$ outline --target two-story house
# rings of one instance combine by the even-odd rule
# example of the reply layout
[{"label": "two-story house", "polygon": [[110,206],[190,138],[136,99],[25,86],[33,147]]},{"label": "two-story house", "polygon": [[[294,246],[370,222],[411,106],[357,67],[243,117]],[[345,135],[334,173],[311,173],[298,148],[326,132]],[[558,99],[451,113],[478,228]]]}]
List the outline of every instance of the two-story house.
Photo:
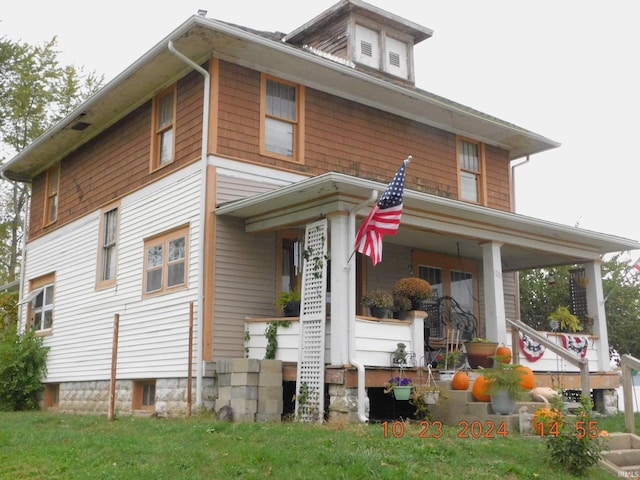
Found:
[{"label": "two-story house", "polygon": [[[608,371],[608,346],[599,261],[604,253],[640,248],[635,241],[524,217],[513,212],[512,163],[560,145],[546,137],[416,87],[414,73],[414,45],[432,37],[429,29],[358,0],[343,0],[289,34],[259,32],[195,14],[78,108],[2,167],[3,176],[33,185],[22,276],[21,326],[41,334],[50,348],[44,406],[67,411],[107,412],[110,391],[120,412],[148,410],[177,414],[185,412],[188,404],[219,408],[237,398],[220,399],[219,383],[232,359],[262,359],[265,350],[264,327],[282,314],[273,302],[279,292],[297,288],[310,293],[315,280],[326,295],[280,331],[282,338],[278,352],[285,384],[298,381],[305,354],[310,352],[307,385],[314,384],[330,399],[329,415],[367,418],[368,390],[379,389],[389,376],[389,356],[401,341],[420,358],[424,351],[424,318],[372,320],[359,301],[365,290],[391,287],[400,277],[419,276],[429,280],[437,296],[451,296],[478,320],[473,333],[511,345],[507,319],[519,319],[517,271],[544,266],[578,264],[585,268],[588,314],[594,319],[590,363],[591,372]],[[366,256],[352,255],[355,232],[374,202],[372,191],[382,191],[407,156],[414,158],[407,167],[403,215],[398,235],[385,237],[382,262],[374,267]],[[319,265],[305,279],[303,265],[309,265],[309,252],[318,252]],[[611,388],[592,380],[593,388]]]}]

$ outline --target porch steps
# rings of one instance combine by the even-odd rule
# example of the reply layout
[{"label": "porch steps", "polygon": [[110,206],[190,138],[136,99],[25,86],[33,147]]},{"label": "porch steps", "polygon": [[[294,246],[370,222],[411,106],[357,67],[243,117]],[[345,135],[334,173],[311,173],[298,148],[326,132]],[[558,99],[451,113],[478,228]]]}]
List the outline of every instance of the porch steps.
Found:
[{"label": "porch steps", "polygon": [[[476,432],[469,431],[470,437],[472,433],[477,434],[481,429],[485,434],[492,429],[496,429],[504,423],[508,434],[517,432],[524,433],[532,433],[532,420],[534,412],[540,407],[544,406],[544,402],[518,402],[516,410],[513,414],[507,415],[493,413],[490,402],[479,402],[472,396],[473,379],[468,390],[453,390],[450,382],[438,382],[444,391],[444,398],[435,405],[430,405],[431,419],[440,421],[446,425],[457,426],[462,429],[475,423]],[[491,433],[495,436],[499,433],[495,430]]]},{"label": "porch steps", "polygon": [[608,441],[609,451],[603,451],[600,466],[606,470],[614,474],[619,478],[637,478],[640,474],[640,437],[634,434],[613,432],[609,434]]}]

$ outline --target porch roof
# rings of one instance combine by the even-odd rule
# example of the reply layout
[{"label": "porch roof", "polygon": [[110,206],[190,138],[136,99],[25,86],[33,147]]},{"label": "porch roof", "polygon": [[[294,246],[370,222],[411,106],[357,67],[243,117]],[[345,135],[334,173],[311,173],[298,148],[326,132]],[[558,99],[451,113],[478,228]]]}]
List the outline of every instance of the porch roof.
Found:
[{"label": "porch roof", "polygon": [[[598,259],[601,254],[640,249],[640,243],[634,240],[568,226],[517,214],[493,209],[416,191],[405,189],[402,221],[397,235],[385,237],[383,241],[439,253],[478,259],[482,258],[482,244],[490,241],[502,243],[501,253],[503,270],[510,271],[592,261]],[[264,193],[219,205],[214,212],[218,215],[227,215],[244,219],[246,232],[256,234],[288,227],[303,225],[324,216],[329,217],[346,213],[371,197],[372,191],[383,192],[387,185],[381,183],[334,172],[329,172]],[[373,202],[359,210],[358,215],[366,216]]]}]

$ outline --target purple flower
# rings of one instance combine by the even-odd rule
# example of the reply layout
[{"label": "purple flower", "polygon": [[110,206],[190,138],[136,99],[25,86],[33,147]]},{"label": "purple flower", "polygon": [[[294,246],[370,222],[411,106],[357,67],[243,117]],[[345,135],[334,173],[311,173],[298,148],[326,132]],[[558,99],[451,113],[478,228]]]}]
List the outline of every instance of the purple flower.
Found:
[{"label": "purple flower", "polygon": [[408,386],[412,384],[412,380],[408,378],[394,377],[390,379],[388,383],[395,386]]}]

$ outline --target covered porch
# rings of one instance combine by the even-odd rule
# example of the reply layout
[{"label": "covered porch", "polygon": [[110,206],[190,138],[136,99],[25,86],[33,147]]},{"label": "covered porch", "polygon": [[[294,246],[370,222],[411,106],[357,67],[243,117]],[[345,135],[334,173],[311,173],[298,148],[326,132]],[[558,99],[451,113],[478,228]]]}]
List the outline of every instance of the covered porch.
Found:
[{"label": "covered porch", "polygon": [[[409,320],[373,319],[360,304],[360,298],[366,290],[373,288],[391,289],[394,280],[401,276],[419,276],[421,268],[437,267],[444,270],[471,272],[459,286],[444,281],[436,287],[438,295],[468,295],[467,308],[477,317],[477,335],[516,348],[506,318],[518,319],[517,271],[526,269],[577,264],[584,266],[588,311],[593,323],[586,355],[590,373],[603,376],[609,369],[609,349],[601,281],[600,258],[602,254],[640,248],[635,241],[557,224],[411,190],[405,190],[402,222],[397,236],[384,236],[383,261],[374,268],[365,256],[353,255],[353,243],[359,219],[367,214],[376,197],[371,192],[382,192],[386,186],[380,183],[336,173],[327,173],[268,192],[218,206],[215,214],[243,218],[245,233],[250,235],[302,227],[319,219],[327,219],[329,255],[331,267],[326,280],[328,288],[324,346],[325,379],[336,379],[336,371],[344,382],[351,383],[353,377],[359,391],[360,417],[364,417],[365,388],[383,385],[394,367],[390,358],[398,343],[404,343],[414,356],[415,366],[409,375],[421,375],[425,356],[425,315],[419,312]],[[288,328],[279,329],[276,358],[284,361],[290,373],[299,360],[299,323],[294,319]],[[249,340],[246,346],[250,358],[262,358],[266,347],[265,328],[270,318],[248,318],[246,324]],[[569,374],[574,370],[547,352],[543,362],[529,362],[532,369],[542,374],[539,378],[561,371]],[[595,377],[591,388],[599,388]],[[527,364],[528,360],[521,356],[520,363]]]}]

